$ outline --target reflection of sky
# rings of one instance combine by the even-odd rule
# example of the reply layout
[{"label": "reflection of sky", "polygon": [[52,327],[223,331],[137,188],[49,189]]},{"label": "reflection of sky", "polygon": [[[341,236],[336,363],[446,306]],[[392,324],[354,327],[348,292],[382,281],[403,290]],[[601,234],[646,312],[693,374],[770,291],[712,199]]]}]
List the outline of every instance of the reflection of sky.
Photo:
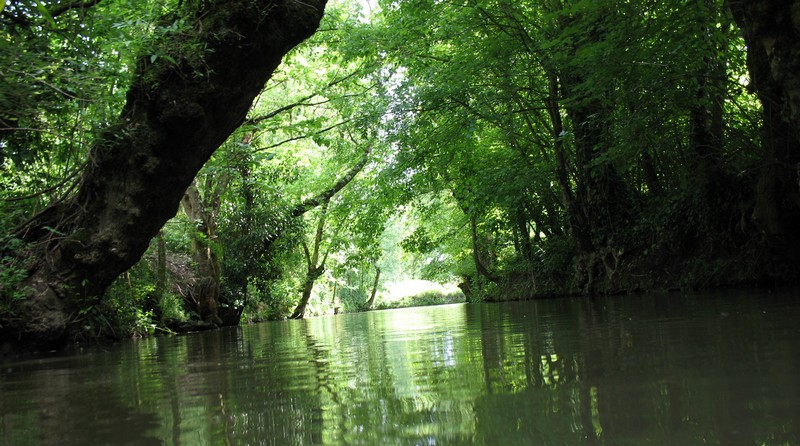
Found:
[{"label": "reflection of sky", "polygon": [[454,348],[454,342],[452,333],[449,330],[443,333],[441,338],[433,344],[433,356],[435,365],[441,367],[455,367],[456,364]]},{"label": "reflection of sky", "polygon": [[[442,368],[455,368],[457,364],[456,359],[454,333],[466,326],[465,305],[444,306],[438,311],[420,311],[420,309],[408,309],[385,312],[384,338],[391,372],[394,378],[393,385],[398,396],[405,398],[417,398],[426,393],[435,392],[435,380],[430,379],[440,373]],[[443,331],[442,327],[454,327]]]}]

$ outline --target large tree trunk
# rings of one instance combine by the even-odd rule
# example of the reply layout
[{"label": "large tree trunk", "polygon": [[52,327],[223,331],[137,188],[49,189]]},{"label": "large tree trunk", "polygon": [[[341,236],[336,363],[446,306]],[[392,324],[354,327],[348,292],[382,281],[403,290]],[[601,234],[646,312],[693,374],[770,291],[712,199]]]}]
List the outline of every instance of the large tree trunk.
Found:
[{"label": "large tree trunk", "polygon": [[[94,304],[113,280],[137,261],[164,223],[176,213],[181,197],[201,167],[226,138],[242,123],[255,97],[288,51],[316,31],[327,0],[277,0],[256,2],[251,0],[204,1],[200,10],[180,13],[195,26],[191,36],[184,32],[168,36],[158,43],[175,61],[143,55],[118,123],[103,131],[93,148],[77,194],[48,208],[20,230],[20,236],[31,245],[27,256],[32,259],[30,274],[24,285],[28,288],[27,298],[19,310],[19,320],[4,324],[4,335],[39,347],[59,345],[80,334],[81,321],[79,311]],[[205,47],[198,65],[197,54],[187,55],[168,53],[186,47],[187,38]]]},{"label": "large tree trunk", "polygon": [[737,23],[742,30],[748,51],[747,63],[751,78],[751,86],[758,95],[763,107],[763,124],[762,129],[763,161],[756,190],[756,200],[753,219],[764,235],[768,245],[791,256],[797,261],[797,250],[800,246],[800,233],[796,232],[800,223],[800,0],[769,0],[753,1],[727,0],[726,5],[730,8]]},{"label": "large tree trunk", "polygon": [[[629,227],[631,200],[625,183],[611,162],[603,159],[608,151],[605,137],[610,111],[599,99],[593,98],[578,105],[574,104],[566,107],[571,122],[575,140],[576,179],[575,210],[578,214],[573,218],[579,231],[574,231],[578,247],[578,255],[576,261],[576,271],[578,275],[578,284],[586,295],[594,292],[595,286],[603,271],[602,266],[607,253],[619,251],[619,244],[624,237],[617,235],[624,228]],[[570,75],[562,77],[562,88],[567,98],[574,89],[584,81],[580,76]]]},{"label": "large tree trunk", "polygon": [[[593,291],[596,273],[606,252],[614,250],[624,237],[618,234],[621,228],[628,227],[631,217],[630,194],[626,183],[607,156],[609,151],[608,134],[613,106],[608,101],[613,98],[613,87],[597,83],[590,91],[584,88],[591,81],[592,67],[576,58],[579,48],[577,42],[565,47],[566,55],[577,60],[560,67],[555,67],[549,77],[550,91],[549,105],[551,121],[561,127],[559,108],[552,103],[562,104],[568,115],[574,140],[575,156],[575,191],[572,197],[567,191],[570,187],[564,180],[563,168],[557,164],[557,170],[572,232],[577,244],[576,270],[579,284],[587,294]],[[581,38],[589,45],[602,42],[606,38],[605,11],[601,14],[599,10],[586,15],[578,9],[559,17],[558,24],[563,31],[573,27],[581,28]],[[565,162],[557,157],[558,164]]]}]

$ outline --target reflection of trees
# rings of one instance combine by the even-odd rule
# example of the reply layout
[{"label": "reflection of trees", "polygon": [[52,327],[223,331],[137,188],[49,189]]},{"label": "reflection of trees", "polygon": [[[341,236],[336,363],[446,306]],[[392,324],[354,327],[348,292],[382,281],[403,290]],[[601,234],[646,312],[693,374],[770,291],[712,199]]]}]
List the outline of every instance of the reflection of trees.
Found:
[{"label": "reflection of trees", "polygon": [[[468,320],[480,327],[485,396],[476,401],[477,437],[487,443],[637,444],[643,438],[667,444],[696,444],[702,442],[725,444],[773,444],[776,437],[785,441],[794,424],[784,416],[777,425],[769,421],[773,412],[786,414],[785,410],[770,406],[769,400],[785,401],[785,395],[763,395],[752,379],[764,383],[761,389],[775,389],[773,373],[760,346],[774,345],[767,319],[754,317],[761,310],[747,307],[740,318],[734,318],[727,301],[699,302],[671,297],[668,302],[660,298],[544,301],[531,304],[509,304],[478,307]],[[779,387],[800,393],[796,382]]]},{"label": "reflection of trees", "polygon": [[[108,353],[25,365],[26,369],[0,375],[0,438],[13,444],[29,441],[33,431],[39,444],[122,442],[144,444],[158,437],[168,444],[225,444],[257,442],[264,444],[386,444],[435,442],[441,444],[639,444],[643,438],[662,444],[796,444],[797,421],[789,416],[797,413],[800,388],[793,372],[800,364],[800,359],[791,354],[798,332],[791,318],[776,319],[764,314],[756,301],[702,302],[671,297],[668,305],[658,298],[550,301],[394,311],[265,324],[247,328],[227,329],[193,336],[144,340]],[[10,389],[14,399],[4,397]]]},{"label": "reflection of trees", "polygon": [[307,323],[301,322],[295,324],[281,323],[269,324],[250,331],[250,335],[245,341],[247,355],[234,361],[236,368],[227,372],[232,392],[229,409],[235,418],[231,436],[238,443],[244,439],[257,440],[271,444],[309,444],[320,439],[319,430],[315,428],[319,416],[320,396],[307,382],[314,377],[313,357],[306,347]]},{"label": "reflection of trees", "polygon": [[124,391],[105,375],[108,358],[104,355],[96,354],[62,359],[35,360],[9,368],[0,375],[0,444],[31,444],[50,445],[73,444],[161,444],[152,432],[158,425],[158,419],[154,414],[140,410],[126,395]]},{"label": "reflection of trees", "polygon": [[[652,296],[639,299],[606,299],[582,303],[578,317],[581,359],[584,369],[580,386],[582,394],[595,388],[603,438],[616,444],[635,444],[637,438],[649,438],[656,442],[679,444],[715,443],[722,444],[771,444],[776,427],[771,409],[758,403],[773,399],[762,393],[765,389],[777,389],[771,375],[775,372],[771,366],[762,363],[762,348],[773,344],[771,337],[776,331],[769,320],[758,316],[761,311],[756,299],[733,300],[671,297],[667,299]],[[792,423],[785,419],[776,424],[788,426]],[[776,400],[785,400],[785,396],[773,395]],[[794,381],[792,385],[797,395],[798,386]],[[586,420],[590,415],[585,412],[581,419]]]},{"label": "reflection of trees", "polygon": [[[372,313],[367,317],[349,317],[313,320],[315,329],[313,341],[308,342],[312,349],[324,355],[317,358],[319,377],[332,377],[320,387],[323,394],[327,394],[324,421],[331,424],[332,429],[325,429],[327,440],[356,444],[388,444],[403,441],[419,442],[429,438],[457,440],[467,438],[473,430],[470,398],[464,398],[457,390],[465,377],[462,373],[469,364],[457,356],[458,352],[467,352],[468,348],[458,345],[461,339],[448,330],[437,333],[428,333],[432,338],[424,339],[405,334],[397,337],[396,332],[406,330],[415,324],[421,329],[431,326],[430,316],[414,319],[414,311],[407,311],[402,318],[393,318],[391,312]],[[358,341],[350,343],[330,343],[339,336]],[[448,318],[460,318],[457,311]]]},{"label": "reflection of trees", "polygon": [[482,358],[486,379],[486,396],[479,398],[476,411],[478,421],[476,436],[479,443],[494,444],[571,444],[583,441],[581,407],[590,407],[588,396],[578,391],[583,365],[573,340],[563,338],[552,320],[538,317],[538,305],[527,303],[482,306],[474,322],[481,325]]}]

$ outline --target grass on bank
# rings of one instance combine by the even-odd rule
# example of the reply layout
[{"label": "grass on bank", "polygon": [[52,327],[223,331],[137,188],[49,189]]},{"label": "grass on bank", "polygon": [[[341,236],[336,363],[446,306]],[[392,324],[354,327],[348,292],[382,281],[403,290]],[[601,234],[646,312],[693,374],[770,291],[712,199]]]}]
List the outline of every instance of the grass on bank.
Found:
[{"label": "grass on bank", "polygon": [[465,297],[462,291],[454,284],[442,285],[434,282],[422,280],[405,280],[405,281],[390,283],[386,285],[386,291],[377,296],[373,308],[376,309],[385,309],[448,304],[465,302]]}]

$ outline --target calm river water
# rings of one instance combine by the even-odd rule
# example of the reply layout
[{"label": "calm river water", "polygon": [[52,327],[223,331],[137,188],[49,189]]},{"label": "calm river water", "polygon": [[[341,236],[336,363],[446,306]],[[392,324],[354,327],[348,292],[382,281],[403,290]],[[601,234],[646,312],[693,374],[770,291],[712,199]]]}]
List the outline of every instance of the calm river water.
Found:
[{"label": "calm river water", "polygon": [[125,342],[81,355],[44,357],[0,363],[0,444],[9,445],[179,445],[402,445],[646,445],[800,445],[800,297],[796,294],[721,294],[684,296],[675,294],[416,308],[253,325],[199,334]]}]

